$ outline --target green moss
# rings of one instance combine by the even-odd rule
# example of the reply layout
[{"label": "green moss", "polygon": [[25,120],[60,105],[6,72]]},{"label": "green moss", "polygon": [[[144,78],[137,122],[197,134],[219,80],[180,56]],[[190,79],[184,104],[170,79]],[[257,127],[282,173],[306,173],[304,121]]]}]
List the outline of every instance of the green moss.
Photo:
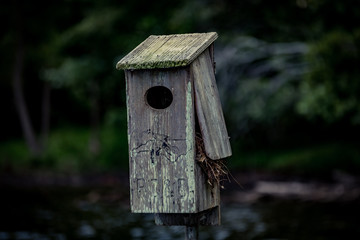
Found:
[{"label": "green moss", "polygon": [[212,32],[210,33],[201,33],[185,34],[165,35],[157,36],[151,35],[144,41],[117,63],[116,68],[119,69],[147,69],[166,68],[183,67],[188,65],[197,57],[217,39],[217,33]]}]

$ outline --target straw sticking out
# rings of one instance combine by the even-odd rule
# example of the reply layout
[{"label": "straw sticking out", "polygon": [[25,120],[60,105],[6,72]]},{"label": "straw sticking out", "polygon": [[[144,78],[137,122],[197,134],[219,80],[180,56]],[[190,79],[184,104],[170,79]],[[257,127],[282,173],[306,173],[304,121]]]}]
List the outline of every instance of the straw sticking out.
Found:
[{"label": "straw sticking out", "polygon": [[224,159],[216,160],[212,160],[207,157],[205,153],[204,145],[202,137],[200,133],[196,133],[196,160],[201,167],[205,173],[207,177],[207,182],[209,185],[213,187],[217,184],[222,188],[224,188],[223,184],[221,184],[225,181],[230,181],[229,177],[229,173],[228,169],[226,165],[226,160]]}]

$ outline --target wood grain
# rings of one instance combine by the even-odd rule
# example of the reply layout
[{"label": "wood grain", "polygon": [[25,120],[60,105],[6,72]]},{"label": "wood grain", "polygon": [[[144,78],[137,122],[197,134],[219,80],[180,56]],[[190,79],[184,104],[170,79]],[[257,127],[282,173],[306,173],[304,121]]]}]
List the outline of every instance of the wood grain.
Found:
[{"label": "wood grain", "polygon": [[171,35],[151,35],[117,63],[117,69],[144,69],[165,68],[180,67],[188,65],[216,40],[218,35],[214,32],[208,33],[177,34]]},{"label": "wood grain", "polygon": [[206,153],[208,157],[214,160],[225,158],[231,156],[232,153],[224,118],[220,100],[215,78],[213,61],[211,59],[211,53],[209,49],[206,49],[190,66],[191,72],[193,76],[194,80],[195,97],[196,111],[205,148]]},{"label": "wood grain", "polygon": [[[131,208],[132,212],[153,213],[194,213],[218,206],[220,202],[220,192],[218,186],[212,187],[207,184],[205,175],[200,167],[195,161],[195,116],[193,76],[188,68],[180,68],[156,70],[138,70],[132,71],[126,70],[128,122],[128,132],[130,159],[130,186]],[[146,97],[147,90],[155,86],[162,86],[168,88],[173,93],[173,101],[170,106],[164,109],[154,109],[147,104]]]},{"label": "wood grain", "polygon": [[[131,208],[133,212],[189,213],[196,212],[194,146],[194,113],[192,85],[188,69],[178,68],[164,71],[152,70],[126,71],[128,98],[128,111],[129,119],[128,126],[130,161]],[[171,90],[173,94],[173,102],[167,109],[154,109],[147,104],[145,97],[146,91],[154,86],[163,86]]]}]

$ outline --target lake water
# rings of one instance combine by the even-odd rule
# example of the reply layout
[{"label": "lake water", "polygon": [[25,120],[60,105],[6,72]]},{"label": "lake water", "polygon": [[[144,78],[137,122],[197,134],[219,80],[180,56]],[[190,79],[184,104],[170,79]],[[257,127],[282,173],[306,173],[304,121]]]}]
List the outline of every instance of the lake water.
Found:
[{"label": "lake water", "polygon": [[[25,240],[45,240],[52,239],[56,240],[89,239],[117,240],[122,239],[184,239],[184,227],[177,226],[167,227],[155,225],[153,214],[131,214],[128,205],[128,195],[117,189],[104,187],[90,188],[47,187],[29,188],[0,188],[0,240],[18,239]],[[264,199],[251,204],[237,203],[223,203],[221,208],[222,220],[222,225],[214,227],[200,227],[200,239],[273,239],[360,239],[360,205],[356,202],[321,202],[323,203],[289,200]]]}]

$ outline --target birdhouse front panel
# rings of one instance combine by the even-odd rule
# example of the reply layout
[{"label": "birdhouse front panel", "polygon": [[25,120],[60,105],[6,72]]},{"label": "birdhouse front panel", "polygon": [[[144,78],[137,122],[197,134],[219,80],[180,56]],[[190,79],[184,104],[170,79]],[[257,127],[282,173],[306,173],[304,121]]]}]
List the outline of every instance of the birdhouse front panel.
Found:
[{"label": "birdhouse front panel", "polygon": [[194,133],[195,135],[194,92],[190,74],[187,68],[176,68],[149,71],[145,70],[126,71],[127,87],[128,125],[130,161],[130,182],[131,208],[132,212],[153,213],[191,213],[197,211],[196,200],[195,157]]}]

